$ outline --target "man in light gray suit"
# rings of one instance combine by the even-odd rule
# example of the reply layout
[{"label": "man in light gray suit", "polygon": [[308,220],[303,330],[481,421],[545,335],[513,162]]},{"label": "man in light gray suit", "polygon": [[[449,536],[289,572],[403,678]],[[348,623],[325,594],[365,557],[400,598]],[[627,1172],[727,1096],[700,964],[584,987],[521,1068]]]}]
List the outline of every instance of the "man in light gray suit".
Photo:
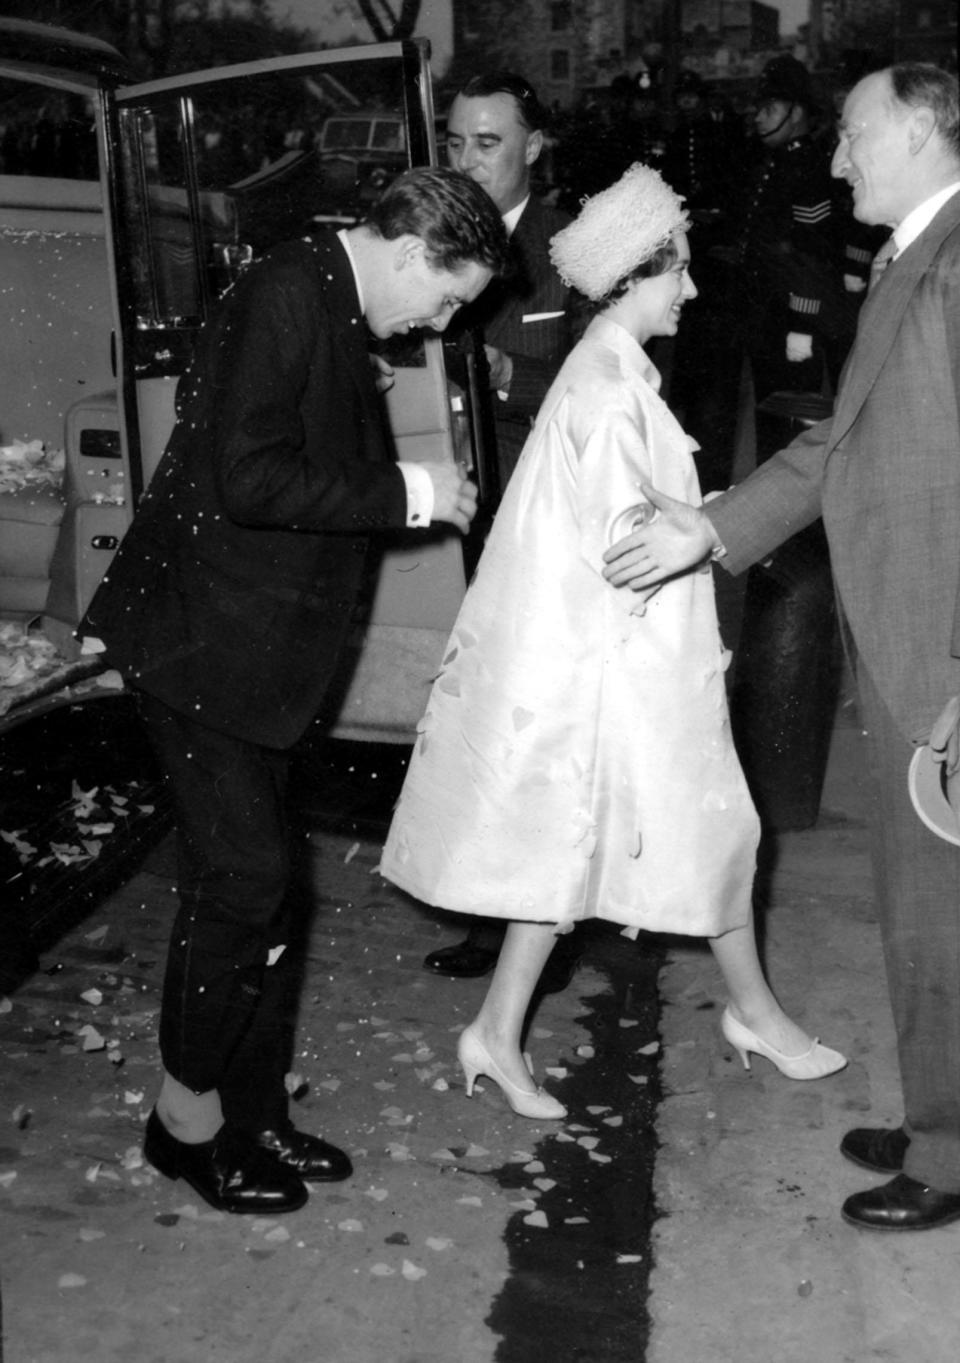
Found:
[{"label": "man in light gray suit", "polygon": [[842,1216],[857,1227],[885,1230],[924,1229],[960,1219],[960,850],[929,831],[913,811],[907,792],[907,770],[913,751],[928,741],[944,764],[950,803],[960,812],[960,172],[960,118],[956,77],[928,64],[905,63],[869,75],[853,88],[844,105],[832,174],[849,181],[859,221],[893,227],[889,258],[862,307],[855,346],[843,371],[833,417],[815,426],[704,511],[644,490],[660,512],[651,523],[611,548],[605,573],[613,585],[644,591],[712,555],[735,573],[765,558],[779,543],[823,514],[838,597],[850,639],[874,781],[874,866],[879,919],[897,1038],[905,1117],[900,1129],[862,1128],[846,1133],[840,1150],[856,1164],[894,1179],[846,1199]]}]

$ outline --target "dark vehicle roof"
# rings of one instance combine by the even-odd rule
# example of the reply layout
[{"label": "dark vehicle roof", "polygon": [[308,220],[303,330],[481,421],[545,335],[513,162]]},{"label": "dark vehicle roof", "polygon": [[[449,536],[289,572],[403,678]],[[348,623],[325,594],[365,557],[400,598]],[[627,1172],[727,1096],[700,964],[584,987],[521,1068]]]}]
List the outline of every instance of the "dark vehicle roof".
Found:
[{"label": "dark vehicle roof", "polygon": [[131,71],[125,59],[117,49],[102,40],[52,26],[23,20],[0,18],[0,53],[5,60],[14,60],[30,65],[36,69],[86,75],[113,83],[128,81],[131,77]]}]

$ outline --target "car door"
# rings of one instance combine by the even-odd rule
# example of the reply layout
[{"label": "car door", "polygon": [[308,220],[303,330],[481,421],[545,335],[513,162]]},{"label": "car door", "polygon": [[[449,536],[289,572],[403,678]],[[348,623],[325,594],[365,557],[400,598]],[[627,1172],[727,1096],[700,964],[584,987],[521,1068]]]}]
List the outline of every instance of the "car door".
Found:
[{"label": "car door", "polygon": [[[404,165],[435,162],[434,124],[427,43],[415,41],[278,58],[116,89],[109,114],[111,217],[120,315],[117,360],[123,424],[128,439],[134,502],[155,471],[173,425],[176,384],[189,361],[198,328],[221,293],[252,260],[275,243],[325,224],[355,222],[365,198],[384,183],[383,166],[327,160],[319,154],[317,134],[332,111],[372,106],[403,125]],[[459,535],[437,527],[384,552],[370,614],[356,632],[356,665],[334,732],[347,737],[410,742],[465,588],[463,544]],[[439,337],[407,337],[386,351],[397,378],[385,401],[399,459],[409,460],[473,458],[468,410],[477,400],[448,379]],[[470,385],[469,362],[460,383]]]}]

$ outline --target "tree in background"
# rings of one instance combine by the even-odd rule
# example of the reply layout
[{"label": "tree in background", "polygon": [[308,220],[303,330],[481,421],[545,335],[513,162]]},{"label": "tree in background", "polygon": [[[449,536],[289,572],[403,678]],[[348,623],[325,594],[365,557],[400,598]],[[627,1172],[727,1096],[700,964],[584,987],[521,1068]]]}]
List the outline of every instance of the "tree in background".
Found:
[{"label": "tree in background", "polygon": [[399,6],[393,7],[385,0],[356,0],[356,5],[369,27],[375,41],[380,42],[406,39],[412,37],[420,14],[421,0],[400,0]]}]

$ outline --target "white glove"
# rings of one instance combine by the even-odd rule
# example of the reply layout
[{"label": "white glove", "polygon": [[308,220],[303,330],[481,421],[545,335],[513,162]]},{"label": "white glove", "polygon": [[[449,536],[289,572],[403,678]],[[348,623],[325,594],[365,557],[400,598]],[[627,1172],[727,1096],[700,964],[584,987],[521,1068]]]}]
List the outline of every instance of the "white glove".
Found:
[{"label": "white glove", "polygon": [[812,335],[792,332],[787,334],[786,343],[786,359],[791,362],[800,362],[811,359],[813,354]]}]

